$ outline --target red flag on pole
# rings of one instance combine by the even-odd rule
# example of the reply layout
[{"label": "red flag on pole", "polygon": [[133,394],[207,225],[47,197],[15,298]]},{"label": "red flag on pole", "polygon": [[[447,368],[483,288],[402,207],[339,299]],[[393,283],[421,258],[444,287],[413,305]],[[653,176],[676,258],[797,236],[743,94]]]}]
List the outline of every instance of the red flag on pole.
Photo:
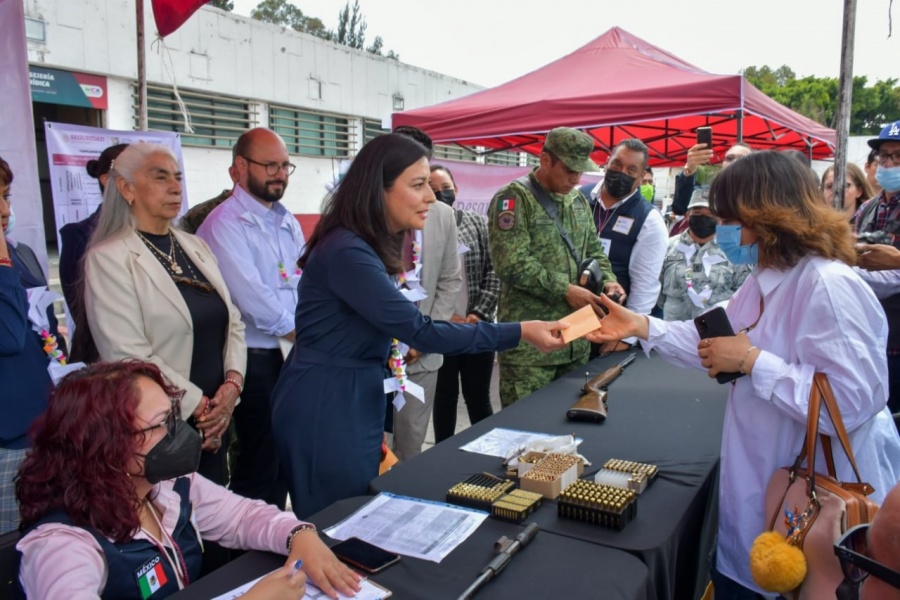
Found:
[{"label": "red flag on pole", "polygon": [[176,30],[195,12],[209,0],[152,0],[153,13],[159,35],[165,37]]}]

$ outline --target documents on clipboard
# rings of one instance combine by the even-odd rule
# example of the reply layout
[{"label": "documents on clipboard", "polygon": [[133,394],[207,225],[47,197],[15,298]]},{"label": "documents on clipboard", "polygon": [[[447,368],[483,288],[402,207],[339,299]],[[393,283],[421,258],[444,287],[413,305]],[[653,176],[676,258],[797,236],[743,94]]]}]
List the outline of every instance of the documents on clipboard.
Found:
[{"label": "documents on clipboard", "polygon": [[350,516],[324,531],[330,537],[340,540],[356,537],[391,552],[438,563],[471,535],[489,515],[485,512],[443,503],[385,493],[381,493]]},{"label": "documents on clipboard", "polygon": [[[382,600],[392,597],[392,592],[372,581],[365,579],[360,582],[360,591],[355,595],[351,597],[338,593],[338,597],[341,599],[353,598],[355,600]],[[224,594],[215,597],[211,600],[234,600],[241,597],[249,591],[249,589],[265,576],[264,575]],[[325,600],[329,597],[307,579],[306,591],[302,600]]]}]

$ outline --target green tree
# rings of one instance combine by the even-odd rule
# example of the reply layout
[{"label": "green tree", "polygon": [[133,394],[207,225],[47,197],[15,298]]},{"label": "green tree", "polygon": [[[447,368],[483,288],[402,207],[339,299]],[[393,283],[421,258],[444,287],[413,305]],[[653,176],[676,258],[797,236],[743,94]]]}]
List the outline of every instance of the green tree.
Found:
[{"label": "green tree", "polygon": [[[760,67],[752,66],[741,71],[745,78],[764,93],[781,104],[830,127],[835,126],[839,83],[837,78],[824,78],[809,76],[798,79],[793,71],[785,65],[774,70],[766,65]],[[854,80],[850,122],[850,135],[862,135],[877,134],[885,123],[900,119],[900,89],[897,78],[879,81],[870,86],[866,76],[855,76]]]},{"label": "green tree", "polygon": [[284,27],[289,27],[297,31],[311,34],[324,39],[331,39],[332,35],[325,27],[323,22],[319,18],[306,16],[299,8],[287,0],[264,0],[251,11],[251,18]]},{"label": "green tree", "polygon": [[232,0],[210,0],[206,3],[212,6],[226,11],[233,11],[234,7],[234,4]]},{"label": "green tree", "polygon": [[[334,42],[358,49],[364,49],[365,39],[365,31],[367,27],[366,21],[360,10],[359,1],[355,0],[352,9],[348,0],[344,7],[339,14],[338,26],[334,36]],[[380,45],[378,48],[379,52],[374,52],[380,55]]]}]

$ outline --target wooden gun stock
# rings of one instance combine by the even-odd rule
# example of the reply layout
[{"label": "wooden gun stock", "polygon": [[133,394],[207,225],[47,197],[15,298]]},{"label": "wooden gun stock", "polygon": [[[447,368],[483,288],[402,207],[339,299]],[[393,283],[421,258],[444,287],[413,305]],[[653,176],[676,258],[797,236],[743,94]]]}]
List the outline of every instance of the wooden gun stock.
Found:
[{"label": "wooden gun stock", "polygon": [[568,420],[599,422],[605,421],[608,412],[607,395],[605,388],[611,384],[635,358],[636,354],[632,354],[617,365],[608,369],[586,382],[582,388],[583,394],[567,412],[566,416]]}]

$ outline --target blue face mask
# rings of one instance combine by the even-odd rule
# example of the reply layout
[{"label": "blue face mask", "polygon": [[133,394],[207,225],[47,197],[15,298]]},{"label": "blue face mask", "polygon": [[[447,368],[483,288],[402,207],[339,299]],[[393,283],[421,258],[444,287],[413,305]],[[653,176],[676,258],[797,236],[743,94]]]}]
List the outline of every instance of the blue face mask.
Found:
[{"label": "blue face mask", "polygon": [[889,168],[879,165],[876,171],[876,179],[881,186],[887,191],[892,192],[900,190],[900,166],[897,166]]},{"label": "blue face mask", "polygon": [[755,243],[748,245],[740,245],[742,227],[739,225],[723,225],[719,224],[716,229],[716,243],[722,250],[730,262],[734,264],[756,264],[758,261],[758,245]]}]

